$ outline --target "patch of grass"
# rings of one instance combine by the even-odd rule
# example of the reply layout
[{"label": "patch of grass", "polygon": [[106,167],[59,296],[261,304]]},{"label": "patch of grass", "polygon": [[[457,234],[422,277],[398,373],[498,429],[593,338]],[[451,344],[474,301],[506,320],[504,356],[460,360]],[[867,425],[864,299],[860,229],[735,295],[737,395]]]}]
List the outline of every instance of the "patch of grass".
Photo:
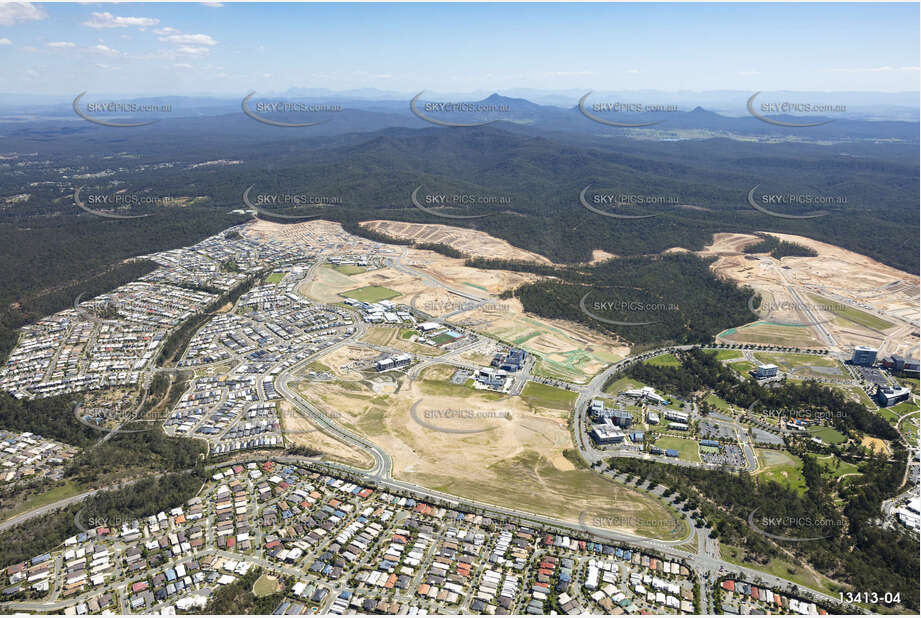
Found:
[{"label": "patch of grass", "polygon": [[918,428],[918,424],[919,414],[914,414],[907,417],[902,420],[898,427],[899,431],[905,436],[910,443],[915,444],[918,442],[918,437],[919,433]]},{"label": "patch of grass", "polygon": [[730,405],[726,401],[714,394],[710,394],[704,399],[710,406],[726,412],[730,412]]},{"label": "patch of grass", "polygon": [[795,490],[800,493],[805,493],[807,487],[801,471],[802,467],[802,460],[798,457],[783,451],[759,449],[756,451],[759,462],[763,469],[757,473],[757,479],[762,482],[773,481],[789,489]]},{"label": "patch of grass", "polygon": [[917,394],[919,393],[919,378],[897,377],[897,381],[902,385],[909,388],[912,393]]},{"label": "patch of grass", "polygon": [[531,381],[529,381],[521,393],[521,397],[530,405],[534,407],[538,407],[556,409],[567,411],[571,411],[577,397],[577,393]]},{"label": "patch of grass", "polygon": [[807,431],[815,437],[817,437],[829,444],[839,444],[846,441],[846,437],[835,429],[828,427],[817,426],[809,428]]},{"label": "patch of grass", "polygon": [[744,377],[748,377],[750,372],[754,367],[753,363],[746,361],[739,361],[741,362],[730,363],[729,366],[735,371]]},{"label": "patch of grass", "polygon": [[878,414],[891,424],[895,423],[901,415],[896,413],[893,408],[879,408]]},{"label": "patch of grass", "polygon": [[815,366],[824,367],[838,367],[838,361],[834,359],[810,354],[788,353],[773,353],[757,352],[753,356],[763,363],[772,363],[790,370],[805,367]]},{"label": "patch of grass", "polygon": [[642,388],[645,384],[627,377],[623,377],[611,384],[605,391],[606,393],[615,395],[627,390]]},{"label": "patch of grass", "polygon": [[53,488],[43,493],[31,497],[10,511],[5,511],[1,513],[4,520],[22,513],[28,512],[55,502],[78,494],[87,489],[72,480],[68,479],[61,485]]},{"label": "patch of grass", "polygon": [[317,372],[326,372],[331,373],[332,371],[328,366],[318,361],[312,361],[307,367],[309,370]]},{"label": "patch of grass", "polygon": [[266,574],[262,574],[254,583],[253,588],[253,594],[257,597],[264,597],[275,593],[278,583],[277,579]]},{"label": "patch of grass", "polygon": [[680,459],[693,462],[699,462],[700,460],[698,449],[698,445],[696,441],[689,439],[670,437],[661,437],[656,440],[655,445],[663,450],[668,449],[674,449],[678,451]]},{"label": "patch of grass", "polygon": [[744,549],[720,543],[720,552],[723,560],[741,566],[768,573],[794,582],[800,585],[825,594],[836,596],[839,590],[845,589],[829,579],[824,577],[817,578],[804,568],[791,562],[775,558],[771,559],[769,563],[765,565],[752,561],[747,561]]},{"label": "patch of grass", "polygon": [[763,320],[725,331],[716,336],[725,343],[743,343],[771,345],[790,347],[810,347],[823,345],[820,341],[813,336],[807,326],[795,326],[775,324]]},{"label": "patch of grass", "polygon": [[446,333],[442,333],[431,338],[431,341],[437,345],[442,345],[456,340],[457,339],[451,336]]},{"label": "patch of grass", "polygon": [[367,286],[358,288],[340,293],[339,295],[345,298],[349,298],[363,302],[370,303],[375,303],[384,300],[388,300],[399,296],[402,294],[396,291],[380,286]]},{"label": "patch of grass", "polygon": [[646,361],[646,364],[661,367],[677,367],[681,366],[680,361],[672,354],[662,354]]},{"label": "patch of grass", "polygon": [[363,273],[369,270],[365,267],[354,265],[338,265],[333,267],[333,269],[345,275],[350,276]]},{"label": "patch of grass", "polygon": [[888,407],[883,410],[894,412],[893,413],[900,417],[908,413],[918,410],[918,406],[914,403],[910,401],[904,401],[894,406]]},{"label": "patch of grass", "polygon": [[731,359],[740,358],[743,356],[743,352],[738,350],[719,350],[715,352],[715,356],[718,361],[722,361]]},{"label": "patch of grass", "polygon": [[857,465],[844,461],[834,456],[828,456],[817,460],[819,464],[825,469],[825,475],[832,478],[839,478],[846,475],[860,472]]},{"label": "patch of grass", "polygon": [[857,386],[844,386],[833,384],[829,384],[829,388],[836,388],[840,390],[850,399],[866,406],[871,410],[876,410],[878,407],[874,401],[869,397],[863,389]]},{"label": "patch of grass", "polygon": [[823,306],[828,307],[828,311],[836,316],[856,324],[876,330],[883,331],[891,328],[893,324],[879,317],[852,307],[848,307],[815,294],[808,294],[811,298]]},{"label": "patch of grass", "polygon": [[276,284],[281,281],[284,277],[286,273],[274,272],[267,276],[266,281],[267,284]]}]

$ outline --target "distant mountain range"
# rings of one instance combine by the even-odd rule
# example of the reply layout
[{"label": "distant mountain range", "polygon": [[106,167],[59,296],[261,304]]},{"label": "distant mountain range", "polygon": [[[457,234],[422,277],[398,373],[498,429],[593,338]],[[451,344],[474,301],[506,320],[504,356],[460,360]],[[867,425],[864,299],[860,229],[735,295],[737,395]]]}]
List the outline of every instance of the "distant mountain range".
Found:
[{"label": "distant mountain range", "polygon": [[[410,109],[410,99],[368,99],[361,96],[393,94],[367,90],[324,96],[322,90],[295,89],[281,98],[254,94],[248,106],[260,118],[291,123],[325,119],[325,124],[302,130],[305,135],[339,135],[359,131],[375,131],[393,127],[420,128],[438,123],[469,124],[488,122],[515,131],[524,130],[547,135],[565,133],[587,137],[616,135],[663,140],[704,139],[714,137],[739,137],[771,140],[786,139],[815,142],[828,141],[885,140],[919,143],[918,109],[902,105],[905,97],[901,94],[882,95],[867,118],[847,107],[848,112],[798,115],[759,112],[763,117],[782,124],[829,122],[821,126],[799,127],[779,126],[751,116],[746,107],[747,98],[740,99],[734,114],[719,113],[699,105],[692,107],[674,103],[688,94],[640,92],[618,95],[590,94],[581,111],[576,98],[567,107],[537,103],[525,98],[505,96],[495,93],[478,100],[445,98],[423,93],[416,102],[416,113]],[[137,114],[105,115],[106,120],[158,120],[157,129],[178,129],[193,119],[196,127],[220,126],[221,130],[243,135],[263,131],[267,128],[241,112],[241,100],[212,97],[152,97],[126,98],[87,93],[80,104],[112,102],[171,107],[169,112]],[[68,122],[89,124],[74,113],[72,101],[48,105],[21,95],[0,95],[0,123],[10,123],[3,132],[12,131],[16,123]],[[863,93],[814,93],[792,93],[785,95],[766,93],[759,95],[756,106],[784,101],[848,105],[841,102],[851,99],[863,103],[867,96]],[[342,107],[341,112],[289,112],[259,111],[259,103],[298,105],[334,104]],[[671,105],[671,111],[604,111],[604,106],[621,106]],[[895,119],[883,120],[886,105]],[[609,123],[650,126],[621,127]],[[457,111],[458,103],[469,109]],[[456,111],[443,111],[446,104]]]}]

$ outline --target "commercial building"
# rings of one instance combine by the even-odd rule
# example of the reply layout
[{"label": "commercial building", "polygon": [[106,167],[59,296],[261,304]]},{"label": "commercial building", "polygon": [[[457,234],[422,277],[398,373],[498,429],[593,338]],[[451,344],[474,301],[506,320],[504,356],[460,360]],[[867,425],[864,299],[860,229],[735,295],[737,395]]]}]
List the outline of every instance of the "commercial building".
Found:
[{"label": "commercial building", "polygon": [[881,366],[894,372],[917,376],[919,371],[919,361],[911,358],[907,359],[899,355],[894,354],[880,362]]},{"label": "commercial building", "polygon": [[907,387],[878,386],[876,391],[875,398],[878,404],[883,407],[887,407],[908,399],[910,396],[910,391]]},{"label": "commercial building", "polygon": [[504,387],[508,378],[508,373],[505,371],[500,369],[496,369],[489,367],[491,368],[482,368],[476,373],[475,380],[480,384],[495,389],[500,389]]},{"label": "commercial building", "polygon": [[526,351],[518,348],[512,348],[506,353],[499,353],[495,355],[490,365],[509,372],[518,372],[522,367],[527,357]]},{"label": "commercial building", "polygon": [[862,366],[872,366],[876,361],[878,350],[872,347],[860,345],[857,345],[855,349],[851,360],[852,364]]},{"label": "commercial building", "polygon": [[376,368],[378,372],[401,368],[410,365],[412,361],[412,357],[408,354],[402,353],[376,361]]},{"label": "commercial building", "polygon": [[624,395],[640,399],[647,399],[659,404],[665,404],[670,403],[665,398],[660,396],[655,393],[653,387],[645,386],[639,389],[631,389],[624,391]]},{"label": "commercial building", "polygon": [[751,371],[751,375],[757,379],[762,379],[776,377],[778,372],[778,367],[774,364],[762,364]]},{"label": "commercial building", "polygon": [[916,531],[921,531],[921,497],[914,497],[903,506],[896,509],[896,513],[900,521],[906,526]]},{"label": "commercial building", "polygon": [[686,424],[689,422],[689,415],[690,414],[674,410],[665,410],[664,415],[666,420]]},{"label": "commercial building", "polygon": [[618,444],[623,443],[625,439],[625,435],[620,429],[608,424],[597,424],[592,426],[590,434],[595,443],[599,445],[614,444]]},{"label": "commercial building", "polygon": [[589,406],[589,414],[595,422],[609,422],[618,427],[626,429],[632,426],[633,418],[631,413],[625,410],[606,408],[602,400],[592,400]]}]

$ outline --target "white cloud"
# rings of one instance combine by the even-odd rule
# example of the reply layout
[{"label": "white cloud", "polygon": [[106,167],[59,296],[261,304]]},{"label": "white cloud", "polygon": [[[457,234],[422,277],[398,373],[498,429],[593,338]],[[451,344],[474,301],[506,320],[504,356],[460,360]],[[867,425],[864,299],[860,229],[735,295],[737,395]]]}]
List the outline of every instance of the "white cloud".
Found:
[{"label": "white cloud", "polygon": [[137,17],[127,17],[115,16],[108,12],[92,12],[92,18],[82,24],[86,26],[99,29],[106,28],[137,27],[144,27],[153,26],[159,24],[159,20],[155,18]]},{"label": "white cloud", "polygon": [[163,36],[175,34],[179,34],[181,32],[177,29],[172,27],[168,27],[158,28],[160,29],[154,29],[153,32],[158,35]]},{"label": "white cloud", "polygon": [[191,56],[203,56],[208,54],[210,50],[206,47],[186,46],[180,46],[177,50],[178,54],[183,54]]},{"label": "white cloud", "polygon": [[175,68],[185,69],[190,70],[194,68],[192,65],[185,63],[177,63],[172,66]]},{"label": "white cloud", "polygon": [[120,55],[120,52],[105,45],[100,44],[87,48],[87,50],[95,52],[100,53],[104,55],[113,56]]},{"label": "white cloud", "polygon": [[96,63],[96,66],[101,69],[108,70],[120,70],[120,67],[116,66],[99,63]]},{"label": "white cloud", "polygon": [[0,38],[0,45],[12,45],[12,42],[7,38]]},{"label": "white cloud", "polygon": [[26,75],[31,78],[36,78],[40,77],[39,73],[31,69],[29,69],[25,71]]},{"label": "white cloud", "polygon": [[35,6],[29,2],[12,2],[8,3],[0,3],[0,25],[5,26],[15,25],[18,22],[42,20],[46,18],[47,14],[43,8]]},{"label": "white cloud", "polygon": [[630,69],[626,71],[629,74],[639,74],[640,72],[640,70],[636,69]]},{"label": "white cloud", "polygon": [[224,6],[223,3],[219,2],[202,2],[201,4],[207,7],[214,8],[219,8]]},{"label": "white cloud", "polygon": [[59,41],[57,42],[51,42],[47,43],[47,47],[58,48],[71,48],[76,47],[75,43],[67,41]]},{"label": "white cloud", "polygon": [[205,34],[175,34],[163,37],[158,40],[165,42],[168,42],[185,45],[192,45],[201,46],[205,45],[210,46],[216,45],[217,41],[210,36]]},{"label": "white cloud", "polygon": [[917,72],[921,67],[907,67],[909,66],[899,67],[884,66],[880,67],[860,68],[836,68],[831,70],[834,72],[857,73],[878,72],[896,72],[913,71]]}]

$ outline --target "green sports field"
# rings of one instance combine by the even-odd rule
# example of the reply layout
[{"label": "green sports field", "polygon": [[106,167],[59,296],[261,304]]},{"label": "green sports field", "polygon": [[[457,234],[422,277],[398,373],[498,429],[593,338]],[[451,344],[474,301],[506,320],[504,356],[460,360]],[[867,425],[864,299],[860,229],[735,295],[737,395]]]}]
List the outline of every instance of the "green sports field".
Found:
[{"label": "green sports field", "polygon": [[697,442],[690,439],[671,437],[661,437],[655,441],[655,445],[663,450],[668,449],[674,449],[678,451],[680,459],[687,461],[696,462],[700,461]]},{"label": "green sports field", "polygon": [[400,296],[399,292],[380,286],[366,286],[364,287],[351,290],[340,293],[339,295],[345,298],[349,298],[368,303],[375,303],[384,300],[388,300]]}]

